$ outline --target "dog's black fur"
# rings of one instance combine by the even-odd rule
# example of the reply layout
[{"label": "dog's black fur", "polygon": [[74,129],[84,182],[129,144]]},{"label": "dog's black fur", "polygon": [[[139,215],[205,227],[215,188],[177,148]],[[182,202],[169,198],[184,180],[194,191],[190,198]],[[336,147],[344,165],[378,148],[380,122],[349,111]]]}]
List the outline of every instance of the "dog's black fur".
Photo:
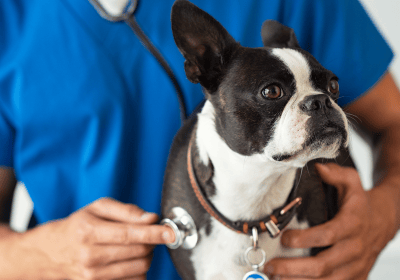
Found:
[{"label": "dog's black fur", "polygon": [[[232,150],[243,155],[250,155],[261,152],[271,138],[271,127],[295,91],[294,77],[286,68],[281,61],[269,53],[268,48],[273,47],[294,48],[309,58],[312,64],[312,80],[316,88],[336,101],[338,96],[329,92],[326,88],[327,81],[335,77],[333,73],[325,69],[309,54],[301,49],[292,30],[274,21],[268,21],[262,27],[262,37],[265,48],[252,49],[240,46],[216,20],[195,6],[184,0],[177,0],[172,9],[172,29],[176,43],[186,60],[184,66],[187,77],[192,83],[200,83],[208,100],[212,103],[218,117],[215,121],[217,132]],[[194,220],[198,229],[205,227],[207,236],[210,232],[210,216],[203,208],[197,199],[191,187],[187,169],[187,152],[189,143],[197,126],[197,116],[192,116],[185,124],[176,136],[170,152],[169,160],[165,175],[162,203],[162,213],[165,217],[172,208],[178,206],[187,210]],[[298,191],[303,200],[297,215],[299,220],[307,220],[310,226],[318,225],[332,218],[338,210],[336,189],[325,184],[320,180],[314,167],[314,162],[322,160],[314,160],[308,163],[302,174]],[[194,169],[201,188],[208,197],[212,197],[217,190],[213,182],[214,169],[211,161],[207,167],[200,160],[195,144],[192,148]],[[182,249],[170,250],[173,261],[183,279],[194,279],[194,270],[190,260],[191,251]],[[319,118],[319,123],[310,123],[309,126],[322,128],[333,127],[345,137],[347,132],[340,128],[344,125],[334,111],[330,111],[330,121]],[[286,95],[277,100],[264,99],[259,93],[265,86],[274,83],[281,85]],[[347,166],[354,166],[346,149],[342,149],[336,163]],[[320,138],[329,136],[313,134],[308,140],[307,145],[318,145]],[[308,107],[313,105],[314,100],[305,100],[302,105],[309,114],[319,114]],[[288,160],[295,155],[278,154],[273,158],[278,161]],[[314,249],[311,253],[315,254],[321,249]]]}]

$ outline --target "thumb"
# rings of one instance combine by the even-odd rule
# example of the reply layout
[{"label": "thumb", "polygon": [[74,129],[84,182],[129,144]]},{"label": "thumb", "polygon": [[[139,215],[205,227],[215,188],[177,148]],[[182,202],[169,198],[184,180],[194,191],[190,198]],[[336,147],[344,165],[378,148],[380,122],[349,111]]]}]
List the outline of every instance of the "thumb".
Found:
[{"label": "thumb", "polygon": [[345,183],[346,178],[342,175],[346,172],[344,172],[344,168],[334,163],[323,164],[319,163],[315,163],[316,171],[317,169],[318,173],[323,181],[328,184],[333,185],[341,184]]},{"label": "thumb", "polygon": [[339,198],[343,198],[347,194],[358,190],[362,188],[361,182],[357,171],[353,168],[346,167],[342,167],[334,163],[322,164],[316,162],[315,166],[322,180],[326,183],[332,185],[336,187],[338,191]]}]

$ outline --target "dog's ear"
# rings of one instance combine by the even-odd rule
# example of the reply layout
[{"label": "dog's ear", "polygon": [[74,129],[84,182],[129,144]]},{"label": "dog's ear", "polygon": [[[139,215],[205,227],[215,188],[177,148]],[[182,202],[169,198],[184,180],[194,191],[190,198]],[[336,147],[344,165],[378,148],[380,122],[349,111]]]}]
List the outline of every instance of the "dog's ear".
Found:
[{"label": "dog's ear", "polygon": [[210,92],[215,91],[219,84],[224,72],[225,68],[233,52],[238,44],[220,23],[208,14],[191,3],[185,0],[177,0],[172,7],[171,18],[172,28],[174,39],[180,51],[186,59],[184,66],[186,75],[191,82],[195,83],[199,83]]},{"label": "dog's ear", "polygon": [[261,32],[263,44],[267,47],[286,48],[300,48],[299,44],[295,35],[294,30],[288,27],[283,25],[276,21],[272,20],[268,20],[263,23]]}]

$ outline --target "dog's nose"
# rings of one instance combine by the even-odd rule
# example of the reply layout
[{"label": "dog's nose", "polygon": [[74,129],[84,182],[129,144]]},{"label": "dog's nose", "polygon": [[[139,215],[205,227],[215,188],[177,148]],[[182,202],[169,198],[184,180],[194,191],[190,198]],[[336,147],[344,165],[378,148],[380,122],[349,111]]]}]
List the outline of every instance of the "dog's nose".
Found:
[{"label": "dog's nose", "polygon": [[307,96],[299,105],[301,110],[307,113],[321,113],[325,111],[333,108],[331,100],[328,95],[322,94],[318,94],[320,95],[315,95]]}]

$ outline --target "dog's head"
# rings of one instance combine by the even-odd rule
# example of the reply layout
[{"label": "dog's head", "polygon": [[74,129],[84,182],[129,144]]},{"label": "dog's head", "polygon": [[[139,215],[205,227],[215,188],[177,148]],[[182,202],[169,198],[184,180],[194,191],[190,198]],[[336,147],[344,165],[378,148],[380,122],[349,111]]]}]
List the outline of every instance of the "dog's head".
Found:
[{"label": "dog's head", "polygon": [[187,77],[192,83],[200,83],[204,89],[206,97],[211,103],[215,112],[215,125],[218,133],[232,150],[243,155],[262,154],[272,161],[302,164],[314,158],[320,157],[331,158],[336,156],[340,147],[348,145],[348,124],[344,113],[336,102],[339,95],[338,78],[330,71],[326,69],[311,55],[300,48],[293,30],[275,21],[266,21],[262,28],[263,48],[248,48],[240,46],[224,28],[221,24],[209,15],[186,0],[177,0],[173,6],[171,19],[174,38],[177,45],[186,60],[184,66]]}]

